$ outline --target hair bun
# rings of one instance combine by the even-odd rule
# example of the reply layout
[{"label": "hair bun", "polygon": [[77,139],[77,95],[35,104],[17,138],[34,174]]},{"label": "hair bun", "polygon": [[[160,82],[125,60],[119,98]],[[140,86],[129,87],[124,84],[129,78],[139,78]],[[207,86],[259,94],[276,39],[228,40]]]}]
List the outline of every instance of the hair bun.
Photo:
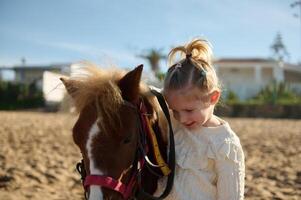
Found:
[{"label": "hair bun", "polygon": [[187,55],[186,53],[186,59],[190,59],[192,57],[192,53],[188,53]]}]

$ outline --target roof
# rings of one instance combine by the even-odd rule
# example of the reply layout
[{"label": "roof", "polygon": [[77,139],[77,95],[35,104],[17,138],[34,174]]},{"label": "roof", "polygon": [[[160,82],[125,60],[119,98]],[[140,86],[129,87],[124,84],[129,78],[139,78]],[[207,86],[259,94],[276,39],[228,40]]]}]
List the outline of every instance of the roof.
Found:
[{"label": "roof", "polygon": [[217,59],[213,62],[216,63],[247,63],[254,62],[259,63],[257,62],[263,63],[267,63],[274,62],[276,61],[272,59],[260,58],[220,58],[222,59]]},{"label": "roof", "polygon": [[17,70],[46,70],[57,69],[61,69],[65,67],[69,67],[70,65],[70,63],[67,63],[63,64],[58,64],[42,65],[37,65],[21,66],[15,66],[10,69]]},{"label": "roof", "polygon": [[65,67],[68,67],[72,64],[70,63],[60,63],[62,64],[57,64],[41,65],[24,65],[8,67],[6,66],[0,66],[0,70],[13,70],[17,71],[24,70],[50,70],[61,69]]},{"label": "roof", "polygon": [[[219,59],[216,59],[213,64],[219,67],[234,67],[239,68],[250,67],[254,67],[257,65],[259,65],[263,67],[268,67],[273,68],[279,66],[279,65],[276,60],[272,59],[260,58],[223,58]],[[283,68],[286,70],[292,71],[301,72],[301,65],[299,64],[294,64],[286,62],[283,63]]]}]

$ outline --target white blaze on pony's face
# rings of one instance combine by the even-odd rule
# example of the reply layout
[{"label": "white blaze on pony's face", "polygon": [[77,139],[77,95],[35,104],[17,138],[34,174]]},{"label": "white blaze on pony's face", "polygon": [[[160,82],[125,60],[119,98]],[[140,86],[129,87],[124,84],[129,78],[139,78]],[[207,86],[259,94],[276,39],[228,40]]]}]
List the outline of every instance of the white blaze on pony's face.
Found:
[{"label": "white blaze on pony's face", "polygon": [[[95,137],[100,131],[100,130],[97,125],[97,122],[95,122],[91,128],[88,134],[88,138],[86,146],[86,150],[88,155],[90,173],[94,175],[104,175],[104,174],[101,170],[97,169],[93,159],[92,148],[92,142]],[[103,195],[100,187],[98,186],[90,186],[89,199],[90,200],[98,200],[103,199]]]},{"label": "white blaze on pony's face", "polygon": [[[70,95],[74,100],[76,107],[79,112],[79,117],[73,128],[73,139],[81,151],[83,157],[85,168],[87,175],[103,175],[125,183],[129,183],[132,168],[131,167],[135,159],[136,152],[139,134],[138,123],[139,118],[136,106],[139,98],[140,86],[139,87],[142,69],[142,65],[118,79],[112,81],[112,76],[102,76],[101,72],[95,71],[89,79],[77,80],[73,80],[61,79]],[[112,199],[117,200],[122,199],[122,194],[104,187],[91,185],[89,188],[89,200],[104,199]]]}]

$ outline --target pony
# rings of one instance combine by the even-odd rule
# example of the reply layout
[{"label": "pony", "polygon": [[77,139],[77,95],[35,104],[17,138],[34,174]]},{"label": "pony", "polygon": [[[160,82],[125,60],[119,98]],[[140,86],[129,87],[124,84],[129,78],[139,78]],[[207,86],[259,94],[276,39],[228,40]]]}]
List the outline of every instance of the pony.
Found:
[{"label": "pony", "polygon": [[[168,194],[172,186],[174,166],[174,155],[169,156],[167,147],[175,145],[170,142],[171,135],[168,139],[168,133],[172,128],[169,122],[169,118],[165,116],[154,94],[146,85],[141,82],[141,77],[143,66],[141,65],[126,73],[120,70],[104,70],[92,65],[85,66],[85,74],[76,78],[68,77],[60,78],[72,100],[79,115],[77,120],[73,128],[73,140],[80,150],[83,158],[82,162],[78,167],[81,172],[84,186],[86,199],[92,200],[101,199],[112,199],[116,200],[127,199],[160,199]],[[158,198],[151,196],[157,188],[157,179],[164,174],[164,168],[170,183],[162,195]],[[165,162],[168,158],[170,162],[167,165]],[[170,152],[174,152],[174,148],[170,148]],[[154,135],[149,135],[150,131]]]}]

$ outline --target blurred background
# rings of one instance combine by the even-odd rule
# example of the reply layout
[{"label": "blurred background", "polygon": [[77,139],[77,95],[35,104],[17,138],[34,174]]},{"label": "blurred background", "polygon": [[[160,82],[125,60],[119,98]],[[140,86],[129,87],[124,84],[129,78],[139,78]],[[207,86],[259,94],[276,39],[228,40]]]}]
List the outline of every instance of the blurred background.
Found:
[{"label": "blurred background", "polygon": [[185,0],[119,1],[89,0],[54,0],[50,1],[30,0],[0,0],[0,111],[0,199],[81,199],[82,193],[79,176],[75,172],[73,165],[80,159],[80,155],[71,138],[71,129],[76,116],[69,114],[71,106],[58,77],[73,75],[81,66],[80,61],[90,61],[104,68],[118,67],[129,70],[140,64],[144,64],[143,81],[161,88],[164,75],[168,67],[167,58],[169,50],[196,37],[201,37],[209,40],[213,47],[214,57],[214,65],[223,86],[223,94],[221,102],[215,111],[218,115],[226,117],[240,137],[246,154],[247,173],[246,180],[246,199],[299,199],[301,194],[301,148],[301,0],[255,0],[251,1],[233,0]]}]

